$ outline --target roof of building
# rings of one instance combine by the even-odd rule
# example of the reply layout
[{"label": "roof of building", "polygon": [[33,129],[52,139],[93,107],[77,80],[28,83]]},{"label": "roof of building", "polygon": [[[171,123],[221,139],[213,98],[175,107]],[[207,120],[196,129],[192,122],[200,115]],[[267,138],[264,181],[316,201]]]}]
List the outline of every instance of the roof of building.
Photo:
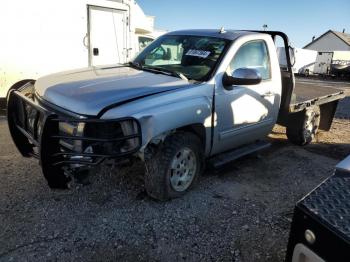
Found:
[{"label": "roof of building", "polygon": [[339,32],[333,30],[329,30],[305,46],[303,47],[306,48],[320,39],[324,36],[329,33],[333,33],[335,35],[348,45],[350,46],[350,34]]},{"label": "roof of building", "polygon": [[340,38],[346,43],[350,46],[350,34],[340,32],[334,31],[332,32],[335,34]]}]

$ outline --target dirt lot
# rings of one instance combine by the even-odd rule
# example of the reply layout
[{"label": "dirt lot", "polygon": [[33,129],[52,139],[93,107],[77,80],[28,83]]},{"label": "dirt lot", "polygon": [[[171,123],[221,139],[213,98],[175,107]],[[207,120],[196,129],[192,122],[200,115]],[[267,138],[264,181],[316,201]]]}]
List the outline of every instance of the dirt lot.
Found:
[{"label": "dirt lot", "polygon": [[156,202],[148,198],[144,191],[142,176],[144,170],[140,164],[120,171],[107,167],[95,172],[93,185],[80,187],[67,191],[52,191],[48,188],[36,162],[31,159],[23,159],[16,150],[10,138],[5,119],[0,120],[0,222],[0,261],[277,261],[283,261],[287,243],[290,223],[295,202],[330,175],[336,163],[350,153],[350,96],[340,104],[331,132],[321,133],[315,143],[303,148],[294,146],[287,141],[282,127],[276,126],[270,137],[273,147],[261,153],[260,157],[249,156],[234,162],[221,170],[206,172],[195,189],[182,198],[166,202]]}]

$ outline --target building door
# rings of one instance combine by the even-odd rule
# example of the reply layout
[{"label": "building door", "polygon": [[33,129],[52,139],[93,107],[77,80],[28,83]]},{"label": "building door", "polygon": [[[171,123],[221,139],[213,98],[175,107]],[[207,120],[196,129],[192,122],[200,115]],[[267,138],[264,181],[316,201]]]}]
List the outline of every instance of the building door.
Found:
[{"label": "building door", "polygon": [[102,7],[88,6],[89,24],[89,65],[93,66],[114,64],[119,63],[125,63],[127,60],[127,12],[124,10],[120,10]]},{"label": "building door", "polygon": [[330,70],[331,61],[332,61],[333,52],[318,52],[314,69],[314,73],[321,74],[328,74]]}]

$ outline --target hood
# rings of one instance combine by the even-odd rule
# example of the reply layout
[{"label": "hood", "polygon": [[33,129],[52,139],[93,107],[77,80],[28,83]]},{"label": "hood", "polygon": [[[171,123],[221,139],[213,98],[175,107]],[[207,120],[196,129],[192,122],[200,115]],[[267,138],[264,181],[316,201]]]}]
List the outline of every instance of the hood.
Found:
[{"label": "hood", "polygon": [[117,66],[113,67],[98,68],[94,67],[70,71],[49,75],[38,79],[35,84],[36,93],[45,100],[69,111],[84,115],[97,115],[103,109],[108,106],[133,100],[158,93],[170,91],[189,85],[187,81],[175,77],[142,71],[126,66]]}]

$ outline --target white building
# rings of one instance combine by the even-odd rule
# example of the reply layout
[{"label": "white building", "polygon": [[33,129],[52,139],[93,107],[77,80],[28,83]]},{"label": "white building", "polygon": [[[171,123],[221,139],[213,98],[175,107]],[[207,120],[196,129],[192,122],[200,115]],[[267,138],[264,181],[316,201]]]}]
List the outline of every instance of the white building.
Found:
[{"label": "white building", "polygon": [[320,52],[346,51],[350,51],[350,34],[348,34],[344,32],[339,32],[331,30],[329,30],[305,46],[304,49],[308,49],[313,50]]},{"label": "white building", "polygon": [[44,75],[69,69],[120,63],[124,63],[130,60],[137,52],[161,33],[154,29],[154,17],[145,15],[139,5],[133,0],[29,0],[1,0],[0,15],[0,108],[4,106],[7,92],[10,87],[24,79],[36,79]]}]

